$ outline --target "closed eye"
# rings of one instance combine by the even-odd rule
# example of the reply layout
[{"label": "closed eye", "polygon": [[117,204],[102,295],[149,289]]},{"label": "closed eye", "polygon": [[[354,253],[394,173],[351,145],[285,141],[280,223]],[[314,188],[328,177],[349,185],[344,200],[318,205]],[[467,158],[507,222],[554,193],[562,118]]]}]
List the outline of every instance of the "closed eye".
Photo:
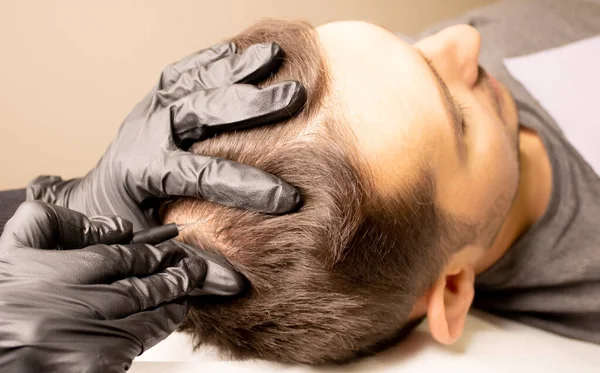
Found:
[{"label": "closed eye", "polygon": [[452,95],[452,99],[456,105],[460,114],[460,120],[461,128],[463,132],[463,135],[468,127],[467,119],[470,115],[471,107],[468,106],[463,102],[457,99],[453,96]]},{"label": "closed eye", "polygon": [[430,58],[425,55],[422,51],[417,48],[415,48],[418,53],[423,59],[436,79],[438,89],[442,98],[443,103],[451,120],[456,140],[457,150],[460,155],[463,159],[466,154],[466,146],[464,138],[464,133],[466,126],[463,115],[468,111],[466,106],[462,105],[463,110],[460,109],[455,100],[451,95],[445,83],[435,68]]}]

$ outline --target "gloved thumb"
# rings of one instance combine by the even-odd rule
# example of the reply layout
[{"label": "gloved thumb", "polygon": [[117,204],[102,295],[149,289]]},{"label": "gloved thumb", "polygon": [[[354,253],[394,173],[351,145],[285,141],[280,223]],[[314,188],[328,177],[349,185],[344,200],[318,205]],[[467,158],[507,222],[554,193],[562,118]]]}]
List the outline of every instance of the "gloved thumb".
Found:
[{"label": "gloved thumb", "polygon": [[19,247],[27,247],[50,250],[67,250],[81,248],[96,244],[111,244],[127,242],[132,238],[132,224],[128,221],[118,217],[95,217],[89,218],[78,212],[59,206],[37,201],[27,201],[18,208],[14,215],[7,223],[0,239],[0,250]]}]

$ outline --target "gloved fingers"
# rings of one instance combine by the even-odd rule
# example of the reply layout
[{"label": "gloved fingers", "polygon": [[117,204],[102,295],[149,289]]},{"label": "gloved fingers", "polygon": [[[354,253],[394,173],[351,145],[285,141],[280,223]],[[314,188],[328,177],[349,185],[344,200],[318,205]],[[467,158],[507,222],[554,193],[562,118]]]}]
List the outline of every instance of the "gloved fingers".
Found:
[{"label": "gloved fingers", "polygon": [[113,372],[123,373],[129,368],[131,361],[143,351],[144,342],[135,333],[143,333],[147,331],[142,329],[150,326],[145,324],[139,326],[128,324],[122,320],[114,320],[92,319],[86,316],[84,318],[73,316],[68,318],[57,316],[52,319],[48,317],[48,323],[52,329],[46,331],[52,338],[52,344],[45,343],[50,347],[60,351],[64,348],[68,350],[68,355],[59,354],[60,360],[68,369],[62,370],[57,367],[51,372],[84,372],[88,373]]},{"label": "gloved fingers", "polygon": [[219,60],[225,57],[235,54],[236,50],[235,44],[231,42],[224,42],[212,46],[192,54],[166,67],[162,72],[158,89],[163,90],[169,90],[173,84],[177,82],[183,73],[191,70],[195,70]]},{"label": "gloved fingers", "polygon": [[63,270],[62,278],[64,282],[78,284],[108,284],[131,277],[143,277],[158,273],[169,267],[176,265],[189,254],[190,250],[186,251],[178,246],[170,243],[166,243],[158,246],[154,246],[142,244],[118,245],[97,245],[69,253],[69,257],[63,259],[71,263],[69,271]]},{"label": "gloved fingers", "polygon": [[48,204],[40,201],[27,201],[21,205],[6,225],[4,233],[0,239],[0,248],[32,247],[37,249],[56,250],[66,250],[77,249],[96,244],[111,244],[130,240],[132,235],[132,223],[119,217],[94,217],[90,219],[83,214],[60,206]]},{"label": "gloved fingers", "polygon": [[255,83],[267,77],[279,67],[283,60],[283,53],[280,47],[275,43],[266,43],[262,44],[255,44],[246,49],[242,54],[232,54],[217,60],[209,64],[187,70],[181,73],[176,83],[170,84],[168,89],[159,90],[156,94],[157,103],[164,106],[197,91],[216,88],[237,83]]},{"label": "gloved fingers", "polygon": [[157,197],[178,196],[184,196],[204,199],[209,201],[232,207],[272,214],[279,214],[291,211],[297,208],[301,201],[300,193],[293,187],[279,178],[257,168],[229,160],[198,155],[183,151],[177,151],[167,157],[161,165],[161,169],[153,172],[161,177],[152,178],[152,188],[151,193]]},{"label": "gloved fingers", "polygon": [[172,104],[171,111],[173,140],[177,146],[183,149],[189,148],[194,142],[203,140],[221,132],[246,129],[280,121],[290,118],[301,110],[305,103],[307,97],[304,87],[297,81],[286,81],[266,87],[262,89],[252,85],[236,84],[209,90],[202,90],[194,93]]},{"label": "gloved fingers", "polygon": [[206,274],[206,264],[202,259],[189,257],[181,260],[177,263],[157,273],[144,277],[130,277],[114,282],[109,285],[75,285],[71,290],[82,293],[78,298],[84,299],[88,309],[92,310],[99,319],[120,319],[136,313],[151,309],[163,304],[182,298],[202,283]]},{"label": "gloved fingers", "polygon": [[138,355],[150,348],[169,336],[172,333],[183,323],[187,314],[188,308],[187,302],[183,301],[178,301],[165,304],[152,309],[136,313],[121,319],[110,321],[110,325],[126,332],[130,335],[135,337],[140,341],[142,349]]},{"label": "gloved fingers", "polygon": [[251,45],[240,54],[236,53],[199,68],[195,77],[204,89],[216,88],[226,85],[237,83],[241,83],[254,84],[264,79],[277,70],[283,61],[284,54],[282,48],[276,43],[272,42]]},{"label": "gloved fingers", "polygon": [[21,277],[42,278],[51,281],[60,281],[61,283],[86,285],[93,284],[108,284],[132,276],[145,276],[162,271],[163,269],[176,264],[188,255],[183,249],[174,245],[157,247],[141,244],[133,245],[94,245],[83,249],[67,251],[53,250],[40,250],[28,247],[4,252],[0,251],[0,256],[3,261],[10,262],[15,272]]}]

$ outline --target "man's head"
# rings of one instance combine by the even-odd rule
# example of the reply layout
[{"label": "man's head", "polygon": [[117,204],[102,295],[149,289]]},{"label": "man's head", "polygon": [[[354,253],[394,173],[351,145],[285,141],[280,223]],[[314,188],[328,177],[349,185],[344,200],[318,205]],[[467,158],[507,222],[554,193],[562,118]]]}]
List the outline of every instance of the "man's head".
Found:
[{"label": "man's head", "polygon": [[[238,357],[257,357],[288,362],[317,363],[346,360],[376,351],[397,338],[407,322],[428,313],[435,338],[448,344],[458,337],[472,298],[472,261],[475,254],[489,245],[507,213],[517,185],[516,120],[512,103],[505,97],[500,104],[489,91],[489,82],[477,78],[478,35],[466,26],[448,29],[416,45],[438,71],[436,76],[420,52],[379,27],[360,22],[330,23],[314,30],[302,23],[275,21],[262,23],[233,38],[241,50],[254,43],[276,41],[287,54],[282,68],[264,85],[283,80],[299,80],[307,88],[308,102],[301,114],[286,123],[222,136],[194,145],[193,151],[255,165],[286,180],[301,191],[305,203],[298,212],[282,216],[269,216],[236,210],[201,201],[179,200],[165,206],[164,220],[199,223],[184,234],[183,240],[201,247],[213,247],[228,258],[253,284],[247,295],[237,299],[198,299],[183,328],[193,333],[197,342],[214,344]],[[454,118],[453,102],[444,101],[444,89],[470,109]]]},{"label": "man's head", "polygon": [[387,199],[420,177],[415,171],[425,169],[433,175],[436,208],[467,226],[468,231],[462,231],[461,244],[451,249],[456,254],[447,262],[436,283],[414,309],[413,315],[428,312],[431,333],[441,342],[450,343],[460,335],[466,312],[472,300],[473,264],[493,242],[514,200],[519,180],[518,149],[518,121],[514,102],[506,89],[479,67],[480,35],[474,28],[464,25],[450,27],[413,45],[407,44],[388,31],[374,25],[361,22],[339,22],[317,27],[320,42],[327,56],[332,78],[332,95],[339,111],[344,112],[356,137],[359,151],[365,162],[371,169],[376,189]]}]

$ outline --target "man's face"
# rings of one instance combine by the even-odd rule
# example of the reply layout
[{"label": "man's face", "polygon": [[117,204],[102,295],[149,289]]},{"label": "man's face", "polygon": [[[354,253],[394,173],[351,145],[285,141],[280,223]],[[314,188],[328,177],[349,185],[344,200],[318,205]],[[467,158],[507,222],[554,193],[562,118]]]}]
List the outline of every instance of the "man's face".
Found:
[{"label": "man's face", "polygon": [[[332,80],[332,96],[329,100],[334,111],[344,113],[357,139],[360,152],[373,174],[376,186],[382,194],[392,196],[409,187],[418,177],[420,169],[429,169],[435,174],[437,202],[443,210],[475,225],[478,229],[474,244],[489,246],[509,210],[518,186],[518,120],[515,105],[506,88],[478,68],[480,36],[476,30],[466,25],[450,27],[413,45],[407,44],[391,33],[377,26],[360,22],[335,22],[318,27],[317,32],[325,53]],[[433,201],[418,201],[426,204]]]}]

